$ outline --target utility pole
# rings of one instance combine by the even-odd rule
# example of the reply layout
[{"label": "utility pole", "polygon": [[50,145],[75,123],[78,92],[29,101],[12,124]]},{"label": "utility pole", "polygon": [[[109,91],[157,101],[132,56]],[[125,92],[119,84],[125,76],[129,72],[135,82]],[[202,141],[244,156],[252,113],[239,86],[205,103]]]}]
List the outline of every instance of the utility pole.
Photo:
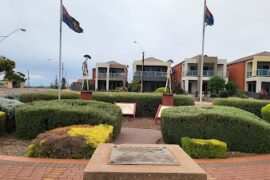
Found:
[{"label": "utility pole", "polygon": [[30,88],[30,80],[29,69],[28,71],[28,78],[27,76],[28,84],[28,88]]},{"label": "utility pole", "polygon": [[142,94],[143,90],[143,82],[144,76],[143,78],[144,74],[144,62],[145,58],[144,60],[145,54],[145,52],[139,42],[135,41],[133,42],[141,49],[142,53],[142,63],[141,78],[141,87],[140,91]]}]

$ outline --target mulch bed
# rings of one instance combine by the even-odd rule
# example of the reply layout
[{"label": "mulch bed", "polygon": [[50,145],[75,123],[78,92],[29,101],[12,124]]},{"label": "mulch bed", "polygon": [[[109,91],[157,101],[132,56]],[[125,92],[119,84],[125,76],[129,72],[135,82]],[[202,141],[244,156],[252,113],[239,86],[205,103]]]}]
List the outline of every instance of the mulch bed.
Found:
[{"label": "mulch bed", "polygon": [[32,140],[21,140],[16,138],[15,136],[11,135],[7,135],[0,138],[0,155],[15,156],[25,156],[27,149],[28,145],[30,145],[31,141]]},{"label": "mulch bed", "polygon": [[[21,140],[12,135],[5,135],[7,136],[0,137],[0,155],[15,156],[25,156],[27,149],[31,142],[31,140]],[[134,119],[129,117],[124,117],[122,123],[122,127],[129,128],[150,129],[160,130],[160,124],[156,125],[155,122],[154,118],[138,118]],[[257,154],[242,153],[240,152],[228,152],[228,157],[238,157],[253,156]],[[163,140],[161,139],[157,141],[157,144],[164,144]]]},{"label": "mulch bed", "polygon": [[128,117],[124,117],[122,123],[122,127],[128,128],[132,128],[147,129],[151,129],[160,130],[160,124],[156,125],[155,122],[154,118],[135,118],[135,119]]}]

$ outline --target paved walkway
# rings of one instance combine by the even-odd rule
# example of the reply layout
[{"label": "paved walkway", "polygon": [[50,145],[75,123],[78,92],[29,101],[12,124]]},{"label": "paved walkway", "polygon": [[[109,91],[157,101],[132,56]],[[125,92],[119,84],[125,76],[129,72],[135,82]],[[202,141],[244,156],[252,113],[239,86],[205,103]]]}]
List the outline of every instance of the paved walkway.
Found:
[{"label": "paved walkway", "polygon": [[[83,171],[89,160],[64,160],[50,159],[28,158],[8,156],[0,156],[0,179],[3,180],[15,179],[22,180],[37,180],[41,179],[48,180],[60,179],[67,180],[81,180],[83,177]],[[233,158],[223,159],[195,160],[208,174],[208,179],[211,180],[215,179],[220,180],[238,180],[242,179],[249,180],[270,180],[270,154],[265,155],[260,155],[252,157]],[[126,143],[133,144],[154,144],[161,136],[160,131],[147,129],[122,128],[121,134],[115,143],[120,144]]]},{"label": "paved walkway", "polygon": [[[15,179],[22,180],[37,180],[41,179],[48,180],[60,179],[70,180],[72,179],[77,180],[81,180],[83,177],[83,171],[88,161],[86,160],[66,160],[44,159],[36,159],[16,157],[6,156],[0,156],[0,179],[3,180]],[[231,158],[227,159],[207,160],[195,160],[201,167],[207,171],[209,180],[243,180],[270,180],[270,154],[266,155],[261,155],[253,157]]]},{"label": "paved walkway", "polygon": [[119,136],[115,142],[113,143],[118,144],[156,144],[156,143],[162,136],[160,131],[159,130],[147,129],[128,128],[122,128]]}]

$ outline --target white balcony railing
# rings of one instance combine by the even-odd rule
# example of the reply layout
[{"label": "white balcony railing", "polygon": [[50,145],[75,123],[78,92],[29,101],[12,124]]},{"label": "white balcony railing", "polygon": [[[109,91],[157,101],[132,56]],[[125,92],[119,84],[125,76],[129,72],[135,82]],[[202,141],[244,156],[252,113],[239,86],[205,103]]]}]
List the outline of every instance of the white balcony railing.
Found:
[{"label": "white balcony railing", "polygon": [[[218,76],[225,78],[228,77],[228,73],[224,74],[224,72],[222,71],[206,70],[204,70],[203,73],[203,77],[210,77],[215,75]],[[197,70],[188,70],[190,71],[186,71],[184,75],[185,76],[189,76],[194,77],[201,76],[199,75]]]},{"label": "white balcony railing", "polygon": [[257,76],[264,77],[270,77],[270,70],[268,69],[257,69]]},{"label": "white balcony railing", "polygon": [[[165,72],[151,71],[144,71],[143,74],[144,77],[156,77],[163,78],[167,76],[167,73]],[[141,76],[142,72],[143,71],[136,71],[135,73],[134,71],[134,76]]]},{"label": "white balcony railing", "polygon": [[[110,73],[109,76],[111,78],[122,78],[126,75],[123,73]],[[98,73],[98,78],[106,78],[107,77],[107,73]]]}]

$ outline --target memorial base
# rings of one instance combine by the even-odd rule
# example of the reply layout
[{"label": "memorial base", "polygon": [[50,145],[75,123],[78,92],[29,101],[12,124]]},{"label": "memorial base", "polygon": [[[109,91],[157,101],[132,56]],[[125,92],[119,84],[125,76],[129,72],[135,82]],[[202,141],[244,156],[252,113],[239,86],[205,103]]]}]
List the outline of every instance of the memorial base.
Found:
[{"label": "memorial base", "polygon": [[174,95],[170,93],[165,93],[164,95],[163,93],[162,101],[162,105],[165,106],[173,106],[174,104]]},{"label": "memorial base", "polygon": [[80,96],[81,99],[84,100],[92,100],[92,91],[81,91]]},{"label": "memorial base", "polygon": [[117,145],[109,144],[100,144],[96,150],[84,171],[84,180],[106,180],[110,179],[115,180],[176,180],[180,179],[189,180],[207,180],[207,173],[197,165],[178,145],[158,145],[136,144]]}]

